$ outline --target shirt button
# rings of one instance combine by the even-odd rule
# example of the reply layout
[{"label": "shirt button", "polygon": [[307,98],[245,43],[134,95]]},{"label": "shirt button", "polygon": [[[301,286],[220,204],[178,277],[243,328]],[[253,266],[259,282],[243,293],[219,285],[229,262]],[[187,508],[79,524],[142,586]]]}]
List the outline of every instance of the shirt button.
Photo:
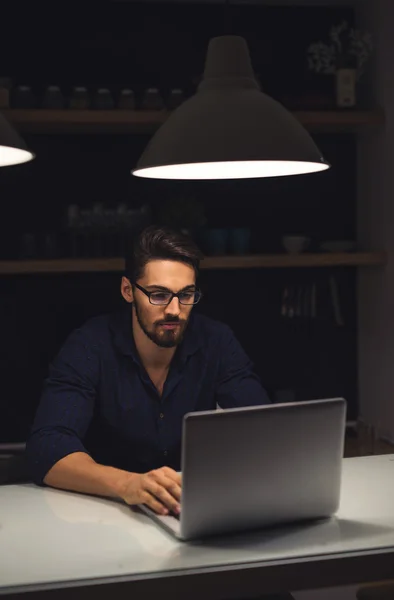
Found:
[{"label": "shirt button", "polygon": [[168,454],[167,450],[164,451],[164,456],[167,456]]},{"label": "shirt button", "polygon": [[163,419],[164,418],[164,414],[162,413],[160,413],[160,419]]}]

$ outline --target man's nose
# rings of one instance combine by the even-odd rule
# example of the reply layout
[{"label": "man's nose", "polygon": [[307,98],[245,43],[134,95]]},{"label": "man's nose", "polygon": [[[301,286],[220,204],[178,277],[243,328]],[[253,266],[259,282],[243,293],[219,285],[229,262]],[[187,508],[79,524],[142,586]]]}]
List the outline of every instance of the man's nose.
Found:
[{"label": "man's nose", "polygon": [[180,298],[174,297],[173,297],[170,303],[166,306],[165,311],[166,314],[170,314],[176,316],[180,315],[181,309],[179,299]]}]

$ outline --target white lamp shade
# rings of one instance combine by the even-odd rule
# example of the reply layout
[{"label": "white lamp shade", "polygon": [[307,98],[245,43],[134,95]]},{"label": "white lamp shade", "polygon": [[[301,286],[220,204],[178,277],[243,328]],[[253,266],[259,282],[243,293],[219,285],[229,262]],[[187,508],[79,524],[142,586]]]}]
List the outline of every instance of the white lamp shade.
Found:
[{"label": "white lamp shade", "polygon": [[162,179],[234,179],[291,175],[323,171],[329,167],[310,135],[294,116],[280,104],[260,91],[252,70],[246,43],[241,37],[226,36],[210,40],[204,77],[196,94],[177,109],[153,136],[133,172],[135,176]]},{"label": "white lamp shade", "polygon": [[0,167],[19,164],[30,161],[34,158],[34,154],[29,150],[23,140],[5,118],[4,116],[0,114]]}]

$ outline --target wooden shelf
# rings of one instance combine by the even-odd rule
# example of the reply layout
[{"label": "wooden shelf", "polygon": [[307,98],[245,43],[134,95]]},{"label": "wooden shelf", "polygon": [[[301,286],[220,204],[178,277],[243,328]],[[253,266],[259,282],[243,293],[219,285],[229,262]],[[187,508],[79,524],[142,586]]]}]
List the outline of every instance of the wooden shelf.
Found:
[{"label": "wooden shelf", "polygon": [[359,253],[308,253],[291,255],[289,254],[236,256],[208,257],[202,262],[201,267],[209,269],[230,269],[253,268],[293,268],[345,266],[384,266],[387,262],[387,254],[384,252],[361,252]]},{"label": "wooden shelf", "polygon": [[372,110],[348,110],[326,111],[297,111],[293,113],[306,128],[312,131],[325,132],[335,131],[354,132],[362,131],[383,125],[385,122],[385,115],[382,109],[377,108]]},{"label": "wooden shelf", "polygon": [[[23,133],[61,134],[90,133],[148,133],[153,131],[167,119],[170,113],[164,110],[160,111],[137,110],[133,111],[121,110],[52,110],[41,109],[3,109],[3,113],[12,124]],[[341,131],[355,132],[384,124],[384,113],[380,108],[375,110],[311,111],[294,111],[293,113],[307,129],[318,132]]]},{"label": "wooden shelf", "polygon": [[[363,266],[384,266],[387,262],[387,256],[385,252],[363,252],[361,253],[340,253],[287,255],[289,254],[234,256],[228,256],[206,257],[201,264],[201,269],[238,269],[271,268],[332,267],[350,266],[354,267]],[[85,259],[31,260],[25,261],[0,261],[0,274],[7,275],[65,273],[90,272],[121,272],[125,266],[122,258],[87,258]]]}]

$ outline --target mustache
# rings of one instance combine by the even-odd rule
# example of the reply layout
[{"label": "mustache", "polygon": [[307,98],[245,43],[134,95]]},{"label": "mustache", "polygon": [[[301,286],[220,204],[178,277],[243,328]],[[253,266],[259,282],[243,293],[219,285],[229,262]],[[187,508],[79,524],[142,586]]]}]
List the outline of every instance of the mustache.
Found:
[{"label": "mustache", "polygon": [[183,323],[186,321],[183,319],[178,318],[180,317],[173,315],[175,316],[168,315],[164,320],[160,320],[155,322],[155,325],[161,325],[171,323]]}]

